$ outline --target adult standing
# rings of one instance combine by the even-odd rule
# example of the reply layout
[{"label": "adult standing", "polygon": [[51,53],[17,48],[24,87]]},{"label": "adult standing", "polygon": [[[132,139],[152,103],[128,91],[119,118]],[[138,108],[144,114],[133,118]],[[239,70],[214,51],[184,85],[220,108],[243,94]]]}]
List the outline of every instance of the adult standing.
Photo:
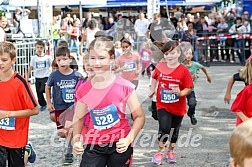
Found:
[{"label": "adult standing", "polygon": [[85,30],[82,36],[81,44],[80,47],[81,48],[80,51],[81,56],[83,52],[83,49],[82,49],[85,41],[86,43],[86,48],[88,48],[90,43],[95,39],[95,35],[97,31],[99,31],[98,25],[96,21],[97,20],[92,19],[88,22],[88,26]]},{"label": "adult standing", "polygon": [[165,28],[164,24],[161,20],[161,17],[159,13],[155,13],[153,16],[153,23],[150,24],[148,28],[147,35],[148,38],[149,36],[152,42],[156,41],[160,42],[167,41],[168,39],[164,32],[164,28]]},{"label": "adult standing", "polygon": [[139,53],[141,49],[142,48],[140,48],[142,44],[146,39],[146,33],[148,29],[148,25],[149,25],[148,21],[145,17],[144,13],[140,13],[139,15],[139,19],[136,20],[134,28],[135,28],[135,31],[137,35],[137,49]]},{"label": "adult standing", "polygon": [[189,21],[190,22],[187,22],[188,31],[187,29],[182,35],[182,41],[185,41],[190,42],[193,47],[194,55],[193,60],[197,62],[199,57],[198,56],[198,51],[197,42],[198,44],[196,33],[193,28],[194,23]]}]

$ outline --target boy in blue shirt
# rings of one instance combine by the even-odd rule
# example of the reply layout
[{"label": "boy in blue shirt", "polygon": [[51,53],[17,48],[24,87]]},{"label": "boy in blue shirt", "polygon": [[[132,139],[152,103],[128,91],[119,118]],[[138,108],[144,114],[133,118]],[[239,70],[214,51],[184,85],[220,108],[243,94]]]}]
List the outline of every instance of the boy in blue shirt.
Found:
[{"label": "boy in blue shirt", "polygon": [[[75,93],[75,88],[79,78],[80,74],[76,71],[70,68],[70,64],[72,60],[70,57],[70,53],[68,48],[66,47],[61,47],[56,50],[56,57],[55,59],[59,69],[50,74],[50,75],[47,82],[46,89],[46,97],[48,105],[48,111],[50,112],[54,111],[55,115],[57,128],[59,136],[66,139],[69,128],[70,127],[64,127],[65,122],[59,121],[60,117],[64,119],[63,121],[66,121],[64,116],[66,112],[70,113],[70,114],[74,112],[73,109]],[[68,146],[67,152],[65,155],[64,165],[68,165],[73,163],[73,158],[71,141],[70,143],[69,141]],[[52,96],[53,102],[52,104],[51,99],[51,88],[53,88]]]}]

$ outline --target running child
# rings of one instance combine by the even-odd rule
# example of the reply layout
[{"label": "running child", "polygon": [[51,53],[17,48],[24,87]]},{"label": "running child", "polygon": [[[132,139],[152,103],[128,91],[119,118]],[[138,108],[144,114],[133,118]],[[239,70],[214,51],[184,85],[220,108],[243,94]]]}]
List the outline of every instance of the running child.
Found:
[{"label": "running child", "polygon": [[[202,70],[204,73],[206,77],[208,82],[211,83],[211,78],[208,73],[205,67],[197,62],[193,61],[192,62],[193,56],[193,49],[192,45],[188,42],[182,42],[181,45],[182,53],[185,57],[184,64],[188,69],[189,70],[193,80],[195,87],[198,78],[198,74],[199,70]],[[195,94],[194,87],[193,87],[191,92],[188,96],[187,94],[187,102],[189,107],[188,110],[187,114],[190,118],[192,126],[197,124],[197,120],[195,116],[195,110],[197,103],[196,97]]]},{"label": "running child", "polygon": [[229,146],[232,159],[229,167],[251,167],[252,163],[252,119],[249,120],[241,124],[232,132],[229,142]]},{"label": "running child", "polygon": [[152,52],[149,48],[148,45],[147,41],[146,43],[145,41],[142,45],[142,49],[139,54],[140,54],[142,67],[142,70],[141,73],[143,77],[146,70],[147,73],[147,77],[148,75],[149,79],[151,75],[150,68]]},{"label": "running child", "polygon": [[[70,68],[74,70],[78,71],[79,67],[78,68],[78,64],[74,56],[70,55],[70,57],[72,60],[70,64]],[[68,47],[68,45],[67,41],[63,40],[60,40],[58,45],[58,49],[60,47]]]},{"label": "running child", "polygon": [[31,57],[30,65],[28,71],[28,76],[27,80],[31,75],[31,71],[34,70],[35,82],[35,86],[38,99],[38,102],[40,106],[40,111],[42,111],[46,110],[46,106],[47,104],[44,96],[45,90],[45,86],[51,71],[50,72],[50,68],[52,61],[52,57],[45,54],[44,55],[45,44],[43,41],[39,40],[38,40],[35,45],[36,51],[36,55],[35,55]]},{"label": "running child", "polygon": [[[90,54],[89,62],[95,74],[91,79],[80,86],[77,92],[77,102],[73,123],[74,148],[74,152],[78,155],[83,153],[80,167],[92,167],[96,166],[103,167],[119,167],[123,166],[128,167],[131,165],[133,149],[131,144],[144,124],[144,114],[140,103],[134,89],[134,85],[128,81],[110,72],[110,65],[114,60],[114,48],[113,41],[105,37],[100,37],[91,42],[89,46],[89,56]],[[79,136],[80,136],[84,121],[84,117],[88,111],[90,114],[91,118],[87,134],[82,134],[84,139],[85,149],[84,149]],[[134,120],[132,127],[130,127],[128,118],[126,116],[126,104],[127,104],[133,116]]]},{"label": "running child", "polygon": [[37,102],[28,83],[22,76],[12,69],[12,65],[14,65],[16,61],[16,48],[12,43],[8,42],[0,42],[0,101],[0,165],[1,167],[5,167],[8,160],[8,166],[19,167],[24,167],[24,157],[25,147],[28,142],[28,136],[29,120],[30,116],[39,114],[39,110]]},{"label": "running child", "polygon": [[122,73],[122,78],[123,78],[129,81],[135,85],[136,86],[135,88],[136,90],[139,82],[139,71],[140,63],[139,56],[131,53],[131,42],[130,42],[127,40],[123,40],[122,43],[122,48],[123,54],[117,58],[116,63],[116,68],[115,73]]},{"label": "running child", "polygon": [[[46,89],[46,95],[48,106],[48,111],[50,112],[54,111],[55,115],[57,128],[59,136],[63,138],[69,137],[68,136],[67,132],[68,134],[69,127],[65,128],[64,125],[59,122],[59,118],[62,113],[65,112],[69,112],[69,111],[73,113],[73,108],[75,93],[75,88],[77,84],[78,80],[80,74],[75,74],[79,72],[77,72],[70,68],[71,59],[70,57],[70,53],[67,47],[59,47],[56,51],[56,62],[58,65],[59,69],[50,74],[50,75],[47,82]],[[69,146],[68,147],[66,155],[65,153],[64,165],[68,165],[73,163],[73,158],[71,142],[69,142]],[[52,98],[53,104],[51,101],[51,88],[53,88]],[[71,121],[73,120],[68,120]]]},{"label": "running child", "polygon": [[[175,159],[174,149],[179,135],[179,131],[183,117],[187,113],[186,106],[186,96],[190,94],[193,87],[193,81],[189,71],[184,65],[180,64],[178,60],[181,55],[181,50],[179,46],[177,41],[168,41],[163,47],[162,51],[164,55],[165,62],[161,62],[157,65],[153,75],[152,74],[153,81],[152,79],[151,90],[149,95],[150,99],[156,92],[157,100],[157,114],[159,125],[159,129],[158,133],[159,135],[158,139],[159,145],[158,150],[152,159],[153,164],[161,165],[162,162],[165,155],[168,163],[176,163],[176,157]],[[168,144],[168,150],[166,153],[166,146]],[[157,83],[158,85],[157,92],[156,89]],[[168,136],[170,140],[168,143]]]}]

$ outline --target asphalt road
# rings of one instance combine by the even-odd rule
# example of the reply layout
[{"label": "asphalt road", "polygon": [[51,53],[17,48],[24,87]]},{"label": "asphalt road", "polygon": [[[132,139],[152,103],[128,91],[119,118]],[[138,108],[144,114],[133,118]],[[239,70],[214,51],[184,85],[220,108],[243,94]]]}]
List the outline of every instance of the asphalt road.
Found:
[{"label": "asphalt road", "polygon": [[[230,112],[230,104],[225,104],[223,100],[228,79],[241,67],[238,66],[214,66],[207,69],[212,79],[212,84],[208,83],[202,71],[200,72],[198,82],[195,89],[198,102],[196,110],[196,116],[198,120],[198,124],[195,126],[191,125],[189,118],[185,115],[180,132],[180,136],[175,149],[176,153],[177,163],[173,165],[163,162],[162,166],[191,167],[223,167],[227,166],[227,161],[229,157],[228,142],[229,135],[235,126],[235,114]],[[43,111],[38,115],[31,118],[29,138],[32,142],[37,154],[37,161],[33,164],[29,164],[29,166],[40,167],[62,167],[63,152],[64,148],[61,146],[65,143],[56,134],[56,128],[55,123],[51,122],[47,111]],[[135,167],[149,167],[156,166],[151,163],[151,159],[157,149],[157,142],[156,142],[158,126],[158,122],[153,119],[147,108],[151,101],[151,99],[147,99],[149,79],[145,75],[140,81],[137,93],[141,102],[146,115],[146,122],[143,129],[135,142],[133,165]],[[243,83],[235,83],[232,93],[232,102],[236,95],[243,87]],[[80,157],[75,157],[75,163],[71,166],[77,166],[80,161]]]}]

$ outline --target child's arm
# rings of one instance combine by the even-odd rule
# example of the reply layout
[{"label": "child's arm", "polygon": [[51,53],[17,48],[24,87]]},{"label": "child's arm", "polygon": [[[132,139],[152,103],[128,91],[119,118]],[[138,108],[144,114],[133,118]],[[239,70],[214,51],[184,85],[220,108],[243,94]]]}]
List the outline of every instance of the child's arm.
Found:
[{"label": "child's arm", "polygon": [[13,117],[16,118],[22,118],[31,116],[36,115],[39,113],[39,109],[37,105],[36,107],[35,107],[32,109],[21,110],[15,111],[6,111],[0,112],[0,119],[9,118]]},{"label": "child's arm", "polygon": [[47,85],[46,84],[45,90],[47,103],[48,108],[47,106],[49,112],[56,110],[55,109],[51,101],[51,87]]},{"label": "child's arm", "polygon": [[211,83],[211,78],[208,73],[205,67],[202,67],[202,70],[206,76],[209,83]]},{"label": "child's arm", "polygon": [[173,87],[172,92],[180,97],[189,95],[191,93],[192,89],[190,88],[186,88],[182,90],[178,89],[180,88],[178,87],[175,88],[174,89]]},{"label": "child's arm", "polygon": [[76,155],[78,155],[82,154],[84,150],[83,146],[81,142],[81,133],[84,122],[84,115],[86,114],[87,110],[87,106],[84,104],[78,101],[77,101],[74,115],[73,120],[73,126],[72,124],[73,130],[73,150]]},{"label": "child's arm", "polygon": [[129,133],[126,138],[122,138],[116,143],[117,151],[118,153],[122,153],[126,151],[128,147],[134,140],[137,135],[142,128],[145,122],[145,118],[143,110],[141,105],[139,101],[136,93],[134,89],[127,101],[127,105],[128,105],[133,117],[134,121],[131,129]]},{"label": "child's arm", "polygon": [[233,75],[229,80],[226,90],[226,92],[224,98],[224,102],[229,104],[230,103],[231,95],[231,91],[235,81],[234,82]]},{"label": "child's arm", "polygon": [[150,89],[150,92],[148,96],[150,97],[148,98],[152,98],[155,93],[156,88],[157,84],[157,80],[152,78]]},{"label": "child's arm", "polygon": [[236,115],[244,122],[248,120],[250,118],[248,117],[242,112],[236,112]]},{"label": "child's arm", "polygon": [[26,78],[28,82],[31,75],[31,71],[33,70],[33,67],[31,66],[29,66],[27,77],[28,78]]}]

